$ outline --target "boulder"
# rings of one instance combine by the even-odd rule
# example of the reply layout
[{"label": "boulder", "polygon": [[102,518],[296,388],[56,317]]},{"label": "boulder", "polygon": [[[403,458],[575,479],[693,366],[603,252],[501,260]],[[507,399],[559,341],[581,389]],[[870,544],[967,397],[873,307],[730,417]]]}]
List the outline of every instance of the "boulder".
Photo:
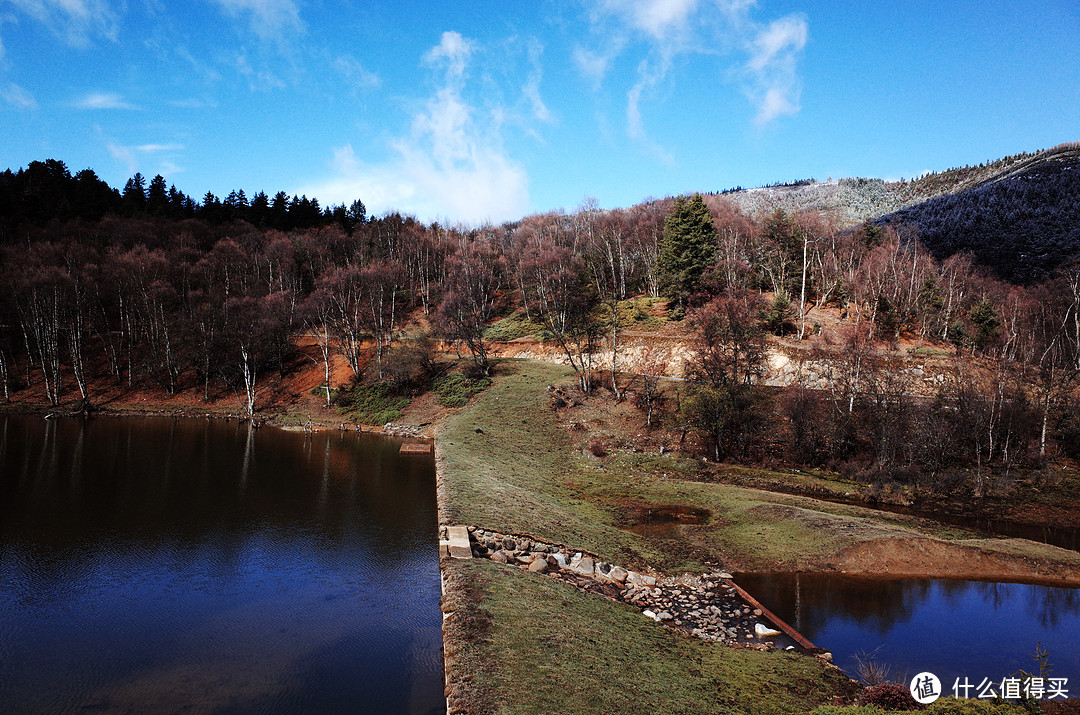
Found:
[{"label": "boulder", "polygon": [[607,575],[611,580],[621,583],[626,582],[628,574],[626,570],[618,566],[614,566]]},{"label": "boulder", "polygon": [[542,558],[537,558],[532,561],[527,570],[534,573],[544,574],[548,571],[549,565],[546,559]]},{"label": "boulder", "polygon": [[500,550],[495,552],[491,555],[490,560],[500,563],[504,564],[508,563],[508,559],[506,553]]},{"label": "boulder", "polygon": [[576,554],[569,563],[568,569],[583,576],[592,577],[595,575],[595,563],[592,557]]},{"label": "boulder", "polygon": [[754,629],[755,635],[760,638],[766,638],[775,637],[781,635],[780,631],[768,627],[760,623],[756,623]]}]

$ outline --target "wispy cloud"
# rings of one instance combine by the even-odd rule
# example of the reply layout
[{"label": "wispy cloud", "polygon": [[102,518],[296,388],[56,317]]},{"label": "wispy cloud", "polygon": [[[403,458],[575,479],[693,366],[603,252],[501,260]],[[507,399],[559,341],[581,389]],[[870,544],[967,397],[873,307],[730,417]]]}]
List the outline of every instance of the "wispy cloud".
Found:
[{"label": "wispy cloud", "polygon": [[247,78],[249,86],[252,91],[263,91],[286,88],[286,83],[278,75],[265,69],[260,70],[253,67],[245,54],[241,54],[236,56],[235,65],[239,74]]},{"label": "wispy cloud", "polygon": [[445,66],[446,81],[457,86],[463,81],[467,65],[474,49],[474,43],[455,31],[445,31],[442,36],[440,43],[425,53],[422,59],[424,64],[436,67]]},{"label": "wispy cloud", "polygon": [[6,86],[0,84],[0,99],[6,104],[17,109],[29,110],[38,108],[38,104],[32,94],[22,87],[14,83],[7,83]]},{"label": "wispy cloud", "polygon": [[750,79],[747,94],[758,110],[755,121],[759,126],[767,124],[779,116],[798,113],[801,86],[797,71],[798,59],[808,40],[808,26],[805,18],[798,16],[788,16],[772,22],[760,30],[751,45],[751,55],[745,66]]},{"label": "wispy cloud", "polygon": [[[752,0],[595,0],[589,16],[598,49],[576,47],[572,58],[580,74],[598,90],[615,58],[626,52],[640,52],[636,78],[626,92],[626,134],[665,161],[672,159],[669,154],[649,140],[643,109],[655,91],[667,82],[677,57],[688,54],[719,57],[735,55],[735,73],[728,72],[756,109],[755,124],[764,125],[783,115],[797,113],[799,108],[798,62],[808,37],[808,23],[802,15],[790,15],[765,23],[754,18],[756,3]],[[723,81],[724,71],[717,66],[717,83]]]},{"label": "wispy cloud", "polygon": [[95,35],[111,40],[116,40],[119,26],[119,17],[114,8],[116,4],[103,0],[7,0],[7,4],[13,6],[15,10],[40,22],[56,35],[71,45],[79,47],[88,45]]},{"label": "wispy cloud", "polygon": [[534,118],[542,122],[550,122],[554,119],[549,109],[541,96],[540,87],[543,75],[541,59],[543,48],[539,41],[532,41],[527,44],[527,52],[530,69],[522,89],[522,94],[529,107]]},{"label": "wispy cloud", "polygon": [[426,221],[447,217],[474,224],[517,217],[526,212],[529,204],[526,172],[505,152],[498,129],[498,112],[482,113],[463,97],[470,60],[477,48],[475,43],[455,32],[444,32],[439,44],[423,55],[422,63],[441,75],[441,85],[413,115],[408,135],[389,141],[392,158],[376,165],[360,161],[350,144],[335,149],[331,167],[332,176],[304,190],[332,203],[347,203],[359,197],[375,212],[393,209],[414,213]]},{"label": "wispy cloud", "polygon": [[74,106],[79,109],[90,110],[135,110],[140,108],[126,100],[120,94],[111,92],[92,92],[82,97],[74,102]]},{"label": "wispy cloud", "polygon": [[661,42],[668,43],[678,40],[688,32],[691,18],[699,6],[699,0],[605,0],[601,0],[598,5],[599,13],[617,17],[630,27]]},{"label": "wispy cloud", "polygon": [[262,40],[271,41],[284,41],[289,35],[304,31],[304,25],[300,18],[299,10],[293,0],[214,0],[231,18],[246,20],[250,31]]},{"label": "wispy cloud", "polygon": [[346,82],[352,90],[357,91],[369,90],[379,87],[381,83],[379,75],[367,69],[356,59],[349,55],[342,55],[333,60],[332,66]]},{"label": "wispy cloud", "polygon": [[155,168],[155,172],[166,176],[183,171],[173,161],[178,153],[184,150],[184,145],[173,143],[153,143],[138,145],[124,145],[109,139],[106,143],[106,148],[115,159],[124,164],[129,174],[141,169],[143,165],[150,160]]}]

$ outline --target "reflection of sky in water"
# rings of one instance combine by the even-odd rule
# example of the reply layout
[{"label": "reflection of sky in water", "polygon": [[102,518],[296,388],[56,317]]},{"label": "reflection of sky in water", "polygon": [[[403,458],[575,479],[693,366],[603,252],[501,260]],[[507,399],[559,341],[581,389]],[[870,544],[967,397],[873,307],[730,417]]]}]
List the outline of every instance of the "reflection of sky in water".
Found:
[{"label": "reflection of sky in water", "polygon": [[955,678],[966,676],[977,683],[984,677],[998,680],[1019,670],[1038,671],[1034,654],[1039,641],[1049,653],[1054,677],[1068,677],[1074,697],[1080,693],[1080,590],[1007,583],[919,579],[893,581],[826,574],[740,575],[738,582],[779,616],[794,625],[816,645],[832,650],[837,664],[854,675],[854,654],[876,652],[876,659],[892,666],[894,676],[913,675],[921,671],[935,672],[950,689]]},{"label": "reflection of sky in water", "polygon": [[0,418],[0,712],[44,712],[83,708],[105,711],[166,711],[354,712],[358,702],[373,712],[425,713],[442,711],[441,642],[433,474],[429,458],[399,460],[394,443],[378,443],[332,433],[312,437],[199,421],[104,420],[86,425],[66,420],[43,429],[39,420]]}]

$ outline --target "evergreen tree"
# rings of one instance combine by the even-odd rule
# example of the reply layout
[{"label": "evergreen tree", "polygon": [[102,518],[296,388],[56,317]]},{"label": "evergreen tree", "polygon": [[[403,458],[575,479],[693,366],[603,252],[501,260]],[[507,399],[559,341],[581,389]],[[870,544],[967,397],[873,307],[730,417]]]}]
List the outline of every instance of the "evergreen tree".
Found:
[{"label": "evergreen tree", "polygon": [[165,179],[162,175],[158,174],[151,181],[147,196],[147,212],[154,216],[162,216],[166,214],[169,202]]},{"label": "evergreen tree", "polygon": [[125,211],[130,215],[138,215],[143,213],[146,209],[146,203],[147,199],[145,178],[138,171],[132,178],[128,180],[122,194]]},{"label": "evergreen tree", "polygon": [[693,292],[703,272],[714,260],[718,239],[717,233],[710,214],[700,194],[695,194],[688,199],[683,196],[676,198],[674,207],[665,224],[658,259],[659,286],[662,294],[676,302],[678,308],[685,308],[688,298]]}]

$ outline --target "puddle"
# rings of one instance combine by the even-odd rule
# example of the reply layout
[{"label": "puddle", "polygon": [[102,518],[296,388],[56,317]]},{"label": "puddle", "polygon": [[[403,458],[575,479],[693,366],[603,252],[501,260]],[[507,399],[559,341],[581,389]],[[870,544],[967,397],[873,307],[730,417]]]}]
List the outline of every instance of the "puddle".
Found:
[{"label": "puddle", "polygon": [[685,525],[697,525],[707,522],[711,515],[710,510],[682,505],[630,505],[619,508],[621,527],[638,535],[671,538],[681,535],[681,527]]}]

